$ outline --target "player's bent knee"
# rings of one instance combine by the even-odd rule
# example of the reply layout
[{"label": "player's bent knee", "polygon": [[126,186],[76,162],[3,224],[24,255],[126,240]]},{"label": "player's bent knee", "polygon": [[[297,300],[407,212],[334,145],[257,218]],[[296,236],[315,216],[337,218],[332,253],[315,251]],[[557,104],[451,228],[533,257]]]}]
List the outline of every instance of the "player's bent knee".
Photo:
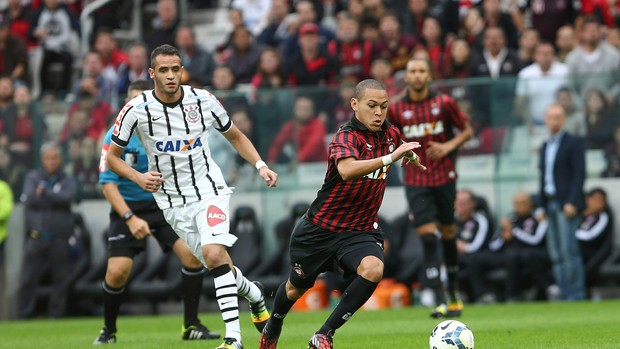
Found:
[{"label": "player's bent knee", "polygon": [[431,223],[426,223],[419,226],[415,228],[417,233],[420,235],[435,234],[437,230],[437,225],[433,222],[429,222]]},{"label": "player's bent knee", "polygon": [[368,256],[363,258],[358,267],[357,272],[358,275],[370,281],[374,282],[378,282],[382,279],[384,270],[384,263],[378,258],[374,256]]},{"label": "player's bent knee", "polygon": [[203,245],[202,248],[204,259],[207,266],[210,269],[220,266],[224,264],[232,264],[232,263],[228,254],[225,246],[216,244],[211,244],[209,245]]},{"label": "player's bent knee", "polygon": [[120,288],[125,286],[129,278],[130,269],[126,269],[121,267],[108,267],[105,278],[105,282],[110,286],[116,288]]},{"label": "player's bent knee", "polygon": [[133,260],[128,257],[110,257],[108,261],[105,278],[105,282],[110,286],[115,288],[119,288],[124,286],[128,281],[131,270],[133,264]]}]

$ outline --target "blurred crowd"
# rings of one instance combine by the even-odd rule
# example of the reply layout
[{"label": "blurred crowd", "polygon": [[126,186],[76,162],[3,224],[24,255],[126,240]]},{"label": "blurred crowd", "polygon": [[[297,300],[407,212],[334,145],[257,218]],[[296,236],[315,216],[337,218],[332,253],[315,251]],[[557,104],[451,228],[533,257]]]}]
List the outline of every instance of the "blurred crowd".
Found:
[{"label": "blurred crowd", "polygon": [[[603,150],[607,165],[601,176],[620,176],[620,98],[620,28],[620,5],[615,1],[515,1],[507,0],[453,1],[431,0],[233,0],[226,4],[228,13],[228,35],[214,46],[211,36],[196,35],[197,25],[189,25],[176,0],[145,1],[153,10],[144,14],[141,40],[123,40],[114,31],[129,28],[132,1],[113,1],[93,13],[93,30],[82,33],[78,16],[89,1],[69,0],[5,0],[5,8],[0,14],[0,178],[8,182],[18,199],[22,190],[24,173],[37,165],[40,144],[47,139],[62,143],[65,171],[78,179],[81,198],[100,197],[97,181],[99,147],[102,136],[122,104],[129,83],[138,79],[149,79],[150,51],[159,44],[170,43],[182,50],[185,84],[211,89],[259,147],[259,151],[271,162],[286,164],[325,161],[325,141],[350,115],[348,103],[356,82],[371,77],[385,83],[392,98],[398,98],[404,90],[403,69],[411,56],[427,58],[432,64],[437,86],[457,99],[462,109],[470,115],[478,137],[464,150],[469,153],[501,151],[501,145],[493,137],[504,135],[509,126],[526,126],[533,140],[542,139],[544,107],[556,101],[566,109],[568,131],[586,137],[588,148]],[[243,161],[233,161],[224,169],[230,182],[235,184],[243,171]],[[188,1],[189,10],[222,5],[212,1]],[[215,157],[231,157],[231,148],[214,148]],[[49,127],[51,115],[61,114],[61,127]],[[88,35],[89,48],[80,47],[81,35]]]}]

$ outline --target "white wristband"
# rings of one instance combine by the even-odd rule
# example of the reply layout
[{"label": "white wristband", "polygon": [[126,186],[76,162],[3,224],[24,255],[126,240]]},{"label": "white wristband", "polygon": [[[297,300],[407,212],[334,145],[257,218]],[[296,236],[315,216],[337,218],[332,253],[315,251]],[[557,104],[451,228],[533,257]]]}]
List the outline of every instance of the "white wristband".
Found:
[{"label": "white wristband", "polygon": [[389,154],[382,157],[382,161],[385,166],[392,164],[393,162],[391,155],[392,154]]},{"label": "white wristband", "polygon": [[255,164],[256,169],[259,170],[261,169],[259,168],[265,167],[268,165],[262,160],[258,160]]}]

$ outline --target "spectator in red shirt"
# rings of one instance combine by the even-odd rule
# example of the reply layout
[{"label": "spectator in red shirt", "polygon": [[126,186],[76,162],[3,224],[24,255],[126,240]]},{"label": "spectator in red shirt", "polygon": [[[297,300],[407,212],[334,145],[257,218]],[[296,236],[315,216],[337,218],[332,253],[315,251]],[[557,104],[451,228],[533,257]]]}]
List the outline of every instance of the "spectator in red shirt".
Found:
[{"label": "spectator in red shirt", "polygon": [[36,42],[30,41],[29,33],[31,24],[30,17],[30,10],[24,5],[23,5],[21,0],[7,0],[7,6],[3,13],[10,22],[10,34],[20,38],[31,47],[36,46]]},{"label": "spectator in red shirt", "polygon": [[373,46],[371,42],[360,37],[360,27],[358,22],[354,19],[343,14],[340,18],[335,40],[331,40],[328,44],[328,52],[339,60],[341,77],[351,76],[360,81],[369,77],[371,63],[373,52]]},{"label": "spectator in red shirt", "polygon": [[337,59],[328,53],[327,50],[320,46],[319,27],[313,23],[306,23],[300,27],[298,36],[299,38],[300,52],[291,59],[287,69],[288,81],[291,86],[314,85],[327,85],[333,83],[339,72],[339,67]]},{"label": "spectator in red shirt", "polygon": [[268,154],[268,161],[271,163],[300,163],[322,161],[327,161],[327,152],[325,144],[325,138],[326,132],[324,124],[315,117],[315,108],[312,99],[304,96],[298,96],[295,102],[293,119],[283,124],[279,132],[273,142]]},{"label": "spectator in red shirt", "polygon": [[14,112],[7,115],[7,120],[6,129],[8,137],[8,146],[15,163],[23,165],[27,168],[32,168],[38,161],[34,150],[39,148],[41,144],[47,137],[47,128],[43,114],[32,101],[32,97],[29,89],[26,85],[22,85],[15,88],[14,97]]},{"label": "spectator in red shirt", "polygon": [[4,14],[0,12],[0,75],[5,75],[9,76],[15,81],[20,81],[27,84],[30,80],[30,76],[28,68],[28,55],[27,48],[23,40],[15,36],[10,33],[10,27],[9,18]]},{"label": "spectator in red shirt", "polygon": [[429,16],[424,19],[422,30],[422,35],[421,39],[428,53],[431,62],[433,66],[433,74],[436,80],[443,78],[442,69],[444,62],[449,54],[450,50],[449,43],[445,41],[445,37],[442,28],[438,19]]},{"label": "spectator in red shirt", "polygon": [[110,67],[117,72],[122,64],[128,64],[128,54],[118,47],[118,43],[110,29],[106,28],[101,28],[97,33],[93,45],[93,50],[97,52],[101,55],[103,65],[106,69]]},{"label": "spectator in red shirt", "polygon": [[286,82],[283,67],[283,60],[278,50],[268,46],[261,54],[259,60],[256,74],[252,78],[251,83],[254,89],[257,90],[261,88],[282,88]]},{"label": "spectator in red shirt", "polygon": [[94,139],[99,139],[103,132],[109,128],[112,117],[112,107],[108,102],[97,97],[98,93],[98,87],[95,79],[91,77],[84,77],[81,82],[78,94],[78,100],[69,106],[68,119],[60,135],[60,142],[64,142],[71,137],[71,125],[76,113],[80,111],[87,114],[87,125],[84,136],[90,137]]},{"label": "spectator in red shirt", "polygon": [[456,39],[451,45],[449,55],[446,59],[443,71],[444,71],[443,77],[446,79],[463,79],[469,77],[470,73],[471,49],[467,41],[460,39]]},{"label": "spectator in red shirt", "polygon": [[574,6],[575,2],[571,0],[542,1],[538,0],[527,0],[520,3],[520,11],[517,11],[513,14],[519,17],[527,12],[531,13],[531,19],[532,27],[537,30],[544,41],[555,42],[557,32],[559,28],[565,25],[573,25],[575,21],[576,13]]},{"label": "spectator in red shirt", "polygon": [[397,72],[405,69],[408,61],[411,57],[418,42],[410,35],[402,33],[400,23],[397,15],[393,12],[387,12],[381,19],[379,29],[380,29],[381,37],[376,46],[376,53],[378,56],[389,60],[393,70]]}]

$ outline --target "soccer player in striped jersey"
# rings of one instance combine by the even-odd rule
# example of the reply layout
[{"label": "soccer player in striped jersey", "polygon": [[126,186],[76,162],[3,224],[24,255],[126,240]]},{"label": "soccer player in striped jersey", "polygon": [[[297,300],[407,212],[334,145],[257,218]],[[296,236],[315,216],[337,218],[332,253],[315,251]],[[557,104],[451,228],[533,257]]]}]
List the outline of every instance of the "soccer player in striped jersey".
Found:
[{"label": "soccer player in striped jersey", "polygon": [[[107,164],[112,171],[135,182],[143,189],[152,193],[166,220],[188,245],[194,254],[209,270],[214,279],[217,300],[226,328],[224,342],[215,349],[243,349],[240,327],[237,294],[246,297],[250,302],[253,322],[260,332],[269,317],[261,288],[244,277],[239,269],[234,266],[226,248],[234,244],[236,237],[229,232],[230,221],[229,203],[232,189],[227,186],[220,169],[211,156],[207,136],[212,129],[222,133],[245,160],[253,164],[268,187],[277,186],[277,174],[266,165],[251,142],[231,121],[226,111],[215,97],[205,90],[180,85],[183,72],[179,51],[171,45],[163,45],[154,49],[151,55],[151,67],[148,72],[155,84],[154,89],[145,92],[128,102],[120,112],[115,123],[107,158]],[[134,131],[138,136],[147,153],[149,164],[149,172],[137,171],[120,158]]]},{"label": "soccer player in striped jersey", "polygon": [[[93,344],[115,343],[117,328],[116,323],[125,287],[130,275],[134,257],[145,249],[147,236],[154,236],[164,252],[173,251],[180,259],[182,266],[182,274],[181,289],[184,306],[184,323],[182,335],[183,340],[199,340],[220,338],[219,334],[208,330],[198,319],[198,306],[202,288],[204,269],[201,263],[192,253],[186,243],[182,241],[166,221],[150,192],[145,191],[126,178],[121,178],[106,167],[106,159],[113,129],[109,129],[104,140],[101,155],[99,181],[102,185],[103,194],[112,206],[108,242],[108,260],[105,279],[102,284],[104,313],[104,327]],[[134,134],[123,152],[124,160],[139,171],[148,171],[148,165],[146,154],[138,138]],[[152,83],[145,80],[137,80],[128,85],[128,100],[152,88]]]},{"label": "soccer player in striped jersey", "polygon": [[379,227],[377,214],[384,196],[389,168],[392,163],[403,158],[401,165],[412,163],[416,168],[425,169],[413,151],[420,146],[417,142],[402,142],[399,130],[385,121],[388,107],[388,96],[384,85],[375,80],[369,79],[358,83],[350,103],[354,113],[352,119],[339,128],[329,146],[328,168],[323,185],[307,212],[298,222],[293,230],[290,246],[291,269],[288,280],[280,285],[275,296],[272,316],[263,330],[259,345],[259,349],[276,349],[284,318],[294,304],[314,283],[319,274],[339,264],[347,275],[356,276],[343,294],[341,300],[322,327],[311,337],[308,348],[315,349],[333,349],[333,335],[370,297],[383,275],[384,264],[383,249],[383,234]]},{"label": "soccer player in striped jersey", "polygon": [[[436,306],[431,313],[431,317],[460,316],[464,306],[457,293],[458,258],[454,212],[457,174],[455,169],[456,153],[459,147],[472,137],[473,131],[466,115],[460,111],[455,101],[450,96],[432,91],[429,86],[432,79],[431,64],[426,60],[415,58],[408,61],[406,68],[405,81],[408,85],[404,98],[390,105],[389,120],[400,129],[405,140],[419,142],[424,150],[420,155],[422,162],[428,166],[429,171],[416,171],[406,167],[404,181],[407,199],[414,218],[413,223],[416,230],[420,235],[425,253],[425,275],[429,286],[434,290]],[[441,260],[437,252],[438,239],[436,231],[440,233],[448,275],[448,305],[440,275]]]}]

